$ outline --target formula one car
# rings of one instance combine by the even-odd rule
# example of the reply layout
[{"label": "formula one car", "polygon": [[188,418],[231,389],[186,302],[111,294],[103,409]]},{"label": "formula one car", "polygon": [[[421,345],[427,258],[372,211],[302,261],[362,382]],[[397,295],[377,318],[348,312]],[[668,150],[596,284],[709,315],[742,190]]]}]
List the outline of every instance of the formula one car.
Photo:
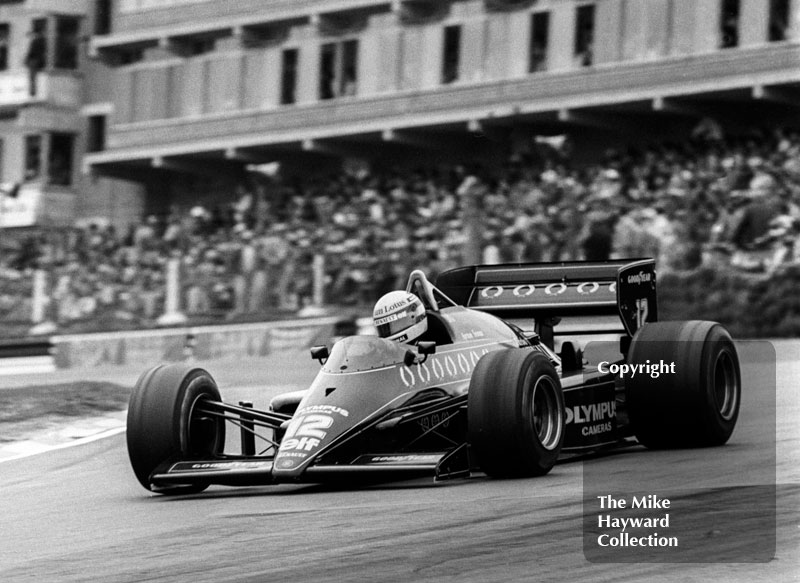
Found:
[{"label": "formula one car", "polygon": [[[188,364],[161,365],[143,374],[132,392],[127,423],[127,445],[134,473],[145,489],[165,494],[200,492],[211,484],[236,486],[357,479],[393,480],[429,475],[438,480],[468,476],[477,469],[494,478],[536,476],[548,473],[560,456],[638,442],[652,448],[708,446],[725,444],[736,426],[741,388],[739,361],[731,337],[719,324],[705,321],[657,322],[655,262],[646,260],[478,266],[461,267],[441,274],[434,287],[419,270],[411,273],[407,289],[424,304],[428,329],[412,344],[402,344],[372,335],[351,336],[310,350],[322,367],[308,390],[276,396],[266,411],[224,402],[212,377],[204,369]],[[600,333],[611,336],[616,359],[589,364],[576,346],[576,339]],[[226,438],[226,427],[238,427],[240,436]]]}]

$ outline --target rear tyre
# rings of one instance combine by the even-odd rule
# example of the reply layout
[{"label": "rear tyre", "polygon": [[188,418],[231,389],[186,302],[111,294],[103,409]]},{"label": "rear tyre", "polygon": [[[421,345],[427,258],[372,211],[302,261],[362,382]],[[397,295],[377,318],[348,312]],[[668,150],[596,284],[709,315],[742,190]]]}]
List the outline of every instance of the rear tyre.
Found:
[{"label": "rear tyre", "polygon": [[127,421],[127,446],[132,468],[139,482],[148,490],[165,494],[183,494],[200,492],[208,487],[207,482],[164,488],[155,487],[151,482],[151,475],[160,465],[171,460],[186,459],[206,459],[220,453],[225,444],[225,424],[223,419],[202,414],[200,410],[203,401],[221,401],[220,393],[213,378],[205,370],[180,364],[157,366],[142,375],[135,385],[130,400]]},{"label": "rear tyre", "polygon": [[546,356],[536,351],[520,349],[509,349],[491,352],[482,357],[473,372],[468,395],[468,438],[471,449],[480,467],[487,475],[497,478],[540,476],[550,472],[558,457],[564,440],[565,410],[563,395],[556,370]]},{"label": "rear tyre", "polygon": [[633,432],[640,442],[650,448],[704,447],[722,445],[730,438],[737,420],[741,396],[741,376],[738,355],[729,333],[718,323],[705,321],[678,321],[645,324],[632,339],[627,361],[632,364],[675,363],[675,374],[661,374],[656,380],[643,373],[626,380],[626,400]]}]

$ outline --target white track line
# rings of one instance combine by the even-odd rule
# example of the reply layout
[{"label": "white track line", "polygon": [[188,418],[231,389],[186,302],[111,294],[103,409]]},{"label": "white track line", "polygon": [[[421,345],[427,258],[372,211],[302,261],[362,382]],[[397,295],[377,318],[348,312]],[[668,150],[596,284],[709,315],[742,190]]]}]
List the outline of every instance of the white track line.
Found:
[{"label": "white track line", "polygon": [[[120,427],[111,428],[92,435],[71,440],[63,443],[52,445],[41,444],[34,441],[30,443],[31,450],[4,458],[0,457],[0,464],[6,462],[25,458],[53,451],[86,444],[119,434],[125,431],[126,427],[124,425]],[[18,444],[24,444],[27,442],[18,442]]]},{"label": "white track line", "polygon": [[31,357],[18,357],[4,358],[0,359],[0,376],[32,374],[52,373],[57,371],[54,357],[50,356],[35,356]]}]

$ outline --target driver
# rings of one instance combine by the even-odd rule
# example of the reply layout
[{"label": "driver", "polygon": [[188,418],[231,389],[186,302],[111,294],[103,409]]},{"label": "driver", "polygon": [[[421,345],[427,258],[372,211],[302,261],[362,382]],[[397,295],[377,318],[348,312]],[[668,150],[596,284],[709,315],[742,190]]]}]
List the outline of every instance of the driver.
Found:
[{"label": "driver", "polygon": [[410,343],[419,338],[427,329],[427,318],[424,306],[417,296],[407,291],[392,291],[381,297],[376,304],[373,313],[373,323],[380,337],[392,341]]}]

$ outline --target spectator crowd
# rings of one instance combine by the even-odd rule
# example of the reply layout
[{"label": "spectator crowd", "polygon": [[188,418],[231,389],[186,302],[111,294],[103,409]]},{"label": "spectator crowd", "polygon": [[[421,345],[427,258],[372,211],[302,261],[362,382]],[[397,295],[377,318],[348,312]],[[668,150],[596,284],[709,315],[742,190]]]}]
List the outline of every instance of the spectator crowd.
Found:
[{"label": "spectator crowd", "polygon": [[274,311],[295,311],[321,300],[332,305],[364,305],[388,290],[403,287],[409,270],[422,267],[430,276],[476,258],[467,251],[476,248],[483,263],[573,260],[653,256],[661,271],[687,271],[711,262],[757,273],[771,273],[800,260],[800,131],[772,130],[728,138],[711,122],[700,125],[690,140],[638,149],[609,151],[596,163],[581,166],[573,161],[568,140],[560,144],[535,140],[495,168],[450,165],[410,170],[371,171],[361,167],[321,179],[273,181],[266,196],[249,194],[214,207],[175,208],[165,217],[150,216],[124,233],[98,222],[68,231],[37,234],[0,258],[0,322],[30,310],[34,271],[46,273],[46,320],[62,325],[81,320],[115,319],[140,324],[152,323],[165,309],[167,262],[180,262],[181,310],[189,316],[235,319]]}]

